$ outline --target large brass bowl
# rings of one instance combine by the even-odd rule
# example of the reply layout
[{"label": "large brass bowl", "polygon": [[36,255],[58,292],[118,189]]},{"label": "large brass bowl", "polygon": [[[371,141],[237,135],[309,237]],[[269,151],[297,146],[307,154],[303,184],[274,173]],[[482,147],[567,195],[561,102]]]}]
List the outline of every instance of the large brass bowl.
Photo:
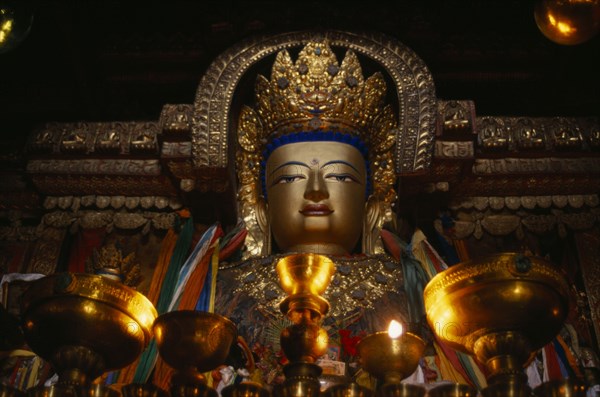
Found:
[{"label": "large brass bowl", "polygon": [[142,294],[120,283],[100,276],[88,274],[60,273],[34,281],[23,295],[21,308],[24,333],[28,344],[35,353],[52,363],[59,374],[60,380],[85,384],[106,371],[125,367],[136,359],[152,338],[151,329],[157,313],[151,302]]},{"label": "large brass bowl", "polygon": [[[179,381],[187,384],[202,383],[203,379],[201,373],[212,370],[225,362],[231,347],[237,337],[237,330],[233,322],[222,316],[212,313],[189,310],[183,310],[166,313],[159,316],[154,323],[154,331],[159,353],[168,365],[178,370],[181,379],[177,378],[175,384]],[[198,382],[193,381],[196,377]]]},{"label": "large brass bowl", "polygon": [[531,353],[549,343],[560,330],[569,310],[569,292],[568,284],[558,270],[545,260],[537,257],[528,257],[514,253],[503,253],[490,256],[482,260],[463,263],[452,267],[434,277],[424,289],[424,300],[429,324],[438,337],[455,349],[475,355],[494,375],[505,370],[519,372]]}]

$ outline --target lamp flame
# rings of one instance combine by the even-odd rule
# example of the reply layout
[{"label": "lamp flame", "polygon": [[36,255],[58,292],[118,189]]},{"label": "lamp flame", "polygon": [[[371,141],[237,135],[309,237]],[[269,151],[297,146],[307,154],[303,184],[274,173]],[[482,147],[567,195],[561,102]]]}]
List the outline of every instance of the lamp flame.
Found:
[{"label": "lamp flame", "polygon": [[388,334],[390,338],[395,339],[399,337],[403,333],[403,329],[402,324],[395,320],[392,320],[388,328]]}]

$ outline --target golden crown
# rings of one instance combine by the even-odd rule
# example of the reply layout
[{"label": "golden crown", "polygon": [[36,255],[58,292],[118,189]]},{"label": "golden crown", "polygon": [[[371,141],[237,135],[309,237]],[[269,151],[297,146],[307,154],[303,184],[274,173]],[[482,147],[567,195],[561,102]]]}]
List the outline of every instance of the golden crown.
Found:
[{"label": "golden crown", "polygon": [[[241,205],[241,216],[245,220],[249,233],[247,241],[256,241],[258,246],[261,239],[256,220],[255,207],[262,193],[261,182],[261,166],[268,160],[263,157],[269,144],[276,140],[283,144],[296,141],[288,138],[297,133],[306,133],[302,140],[308,140],[322,133],[318,139],[348,141],[348,137],[357,138],[366,146],[371,177],[372,194],[388,209],[396,196],[394,189],[395,177],[393,152],[397,131],[397,122],[391,106],[385,104],[386,86],[383,76],[378,72],[365,80],[359,60],[352,50],[347,51],[341,65],[327,42],[309,42],[299,53],[295,63],[286,49],[278,53],[272,68],[270,80],[258,74],[255,88],[256,100],[255,109],[243,105],[240,113],[238,127],[238,137],[239,147],[236,158],[239,182],[238,198]],[[257,247],[249,249],[255,253],[261,251]]]},{"label": "golden crown", "polygon": [[248,167],[250,172],[239,172],[241,184],[254,183],[252,166],[260,164],[262,153],[267,143],[278,137],[297,132],[333,131],[357,136],[368,148],[373,178],[374,193],[388,198],[395,180],[392,151],[395,140],[397,122],[391,106],[385,104],[386,86],[383,76],[378,72],[365,80],[357,57],[352,50],[348,50],[340,66],[333,51],[326,42],[310,42],[302,49],[295,63],[286,49],[280,51],[275,59],[270,81],[261,75],[257,77],[255,92],[256,96],[256,109],[244,106],[240,113],[238,139],[243,153],[238,153],[238,171]]}]

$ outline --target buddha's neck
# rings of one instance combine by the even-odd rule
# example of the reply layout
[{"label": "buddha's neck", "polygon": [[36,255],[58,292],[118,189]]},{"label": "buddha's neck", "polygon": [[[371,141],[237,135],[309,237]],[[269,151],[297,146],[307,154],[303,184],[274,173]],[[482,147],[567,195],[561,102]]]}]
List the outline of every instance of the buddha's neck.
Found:
[{"label": "buddha's neck", "polygon": [[285,251],[288,253],[310,253],[327,255],[342,256],[350,254],[347,249],[339,245],[335,244],[328,244],[318,243],[316,244],[300,244],[290,247]]}]

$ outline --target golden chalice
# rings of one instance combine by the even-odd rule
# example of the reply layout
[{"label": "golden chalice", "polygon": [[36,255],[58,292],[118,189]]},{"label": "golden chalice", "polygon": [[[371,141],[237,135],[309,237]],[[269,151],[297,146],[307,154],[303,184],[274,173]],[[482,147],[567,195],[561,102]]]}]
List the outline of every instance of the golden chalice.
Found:
[{"label": "golden chalice", "polygon": [[377,379],[379,383],[379,394],[385,396],[421,396],[425,394],[425,390],[418,386],[402,384],[402,380],[412,374],[416,369],[425,349],[425,343],[420,337],[408,332],[403,332],[401,324],[393,321],[388,331],[374,333],[365,337],[358,343],[357,348],[362,368]]},{"label": "golden chalice", "polygon": [[133,362],[142,352],[152,338],[151,329],[157,313],[151,302],[142,294],[120,283],[97,275],[69,273],[59,273],[34,281],[23,295],[21,307],[24,333],[28,344],[35,353],[50,362],[59,375],[59,384],[88,387],[89,383],[106,371],[122,368]]},{"label": "golden chalice", "polygon": [[307,253],[286,256],[278,261],[276,269],[280,279],[281,286],[288,295],[280,304],[280,309],[290,320],[292,324],[283,330],[280,336],[281,346],[290,363],[283,368],[286,379],[283,385],[275,390],[275,395],[284,397],[297,395],[308,396],[318,396],[320,392],[320,384],[318,378],[322,372],[321,368],[315,364],[317,358],[325,354],[328,344],[328,334],[320,325],[322,317],[329,311],[329,303],[320,296],[328,286],[335,269],[335,265],[332,260],[322,255]]},{"label": "golden chalice", "polygon": [[183,310],[162,314],[156,320],[153,327],[159,353],[166,363],[176,370],[171,380],[171,396],[217,396],[217,392],[206,384],[206,379],[203,373],[214,369],[224,363],[237,336],[237,330],[234,324],[225,317],[212,313],[189,310]]},{"label": "golden chalice", "polygon": [[569,307],[568,285],[558,270],[541,258],[524,256],[516,253],[504,253],[490,256],[480,261],[472,261],[454,266],[434,277],[425,288],[424,299],[429,324],[438,337],[454,349],[476,356],[479,361],[485,364],[489,372],[487,390],[483,391],[486,396],[506,395],[527,395],[531,392],[526,383],[526,377],[523,370],[524,366],[534,352],[549,342],[557,335],[567,315]]}]

